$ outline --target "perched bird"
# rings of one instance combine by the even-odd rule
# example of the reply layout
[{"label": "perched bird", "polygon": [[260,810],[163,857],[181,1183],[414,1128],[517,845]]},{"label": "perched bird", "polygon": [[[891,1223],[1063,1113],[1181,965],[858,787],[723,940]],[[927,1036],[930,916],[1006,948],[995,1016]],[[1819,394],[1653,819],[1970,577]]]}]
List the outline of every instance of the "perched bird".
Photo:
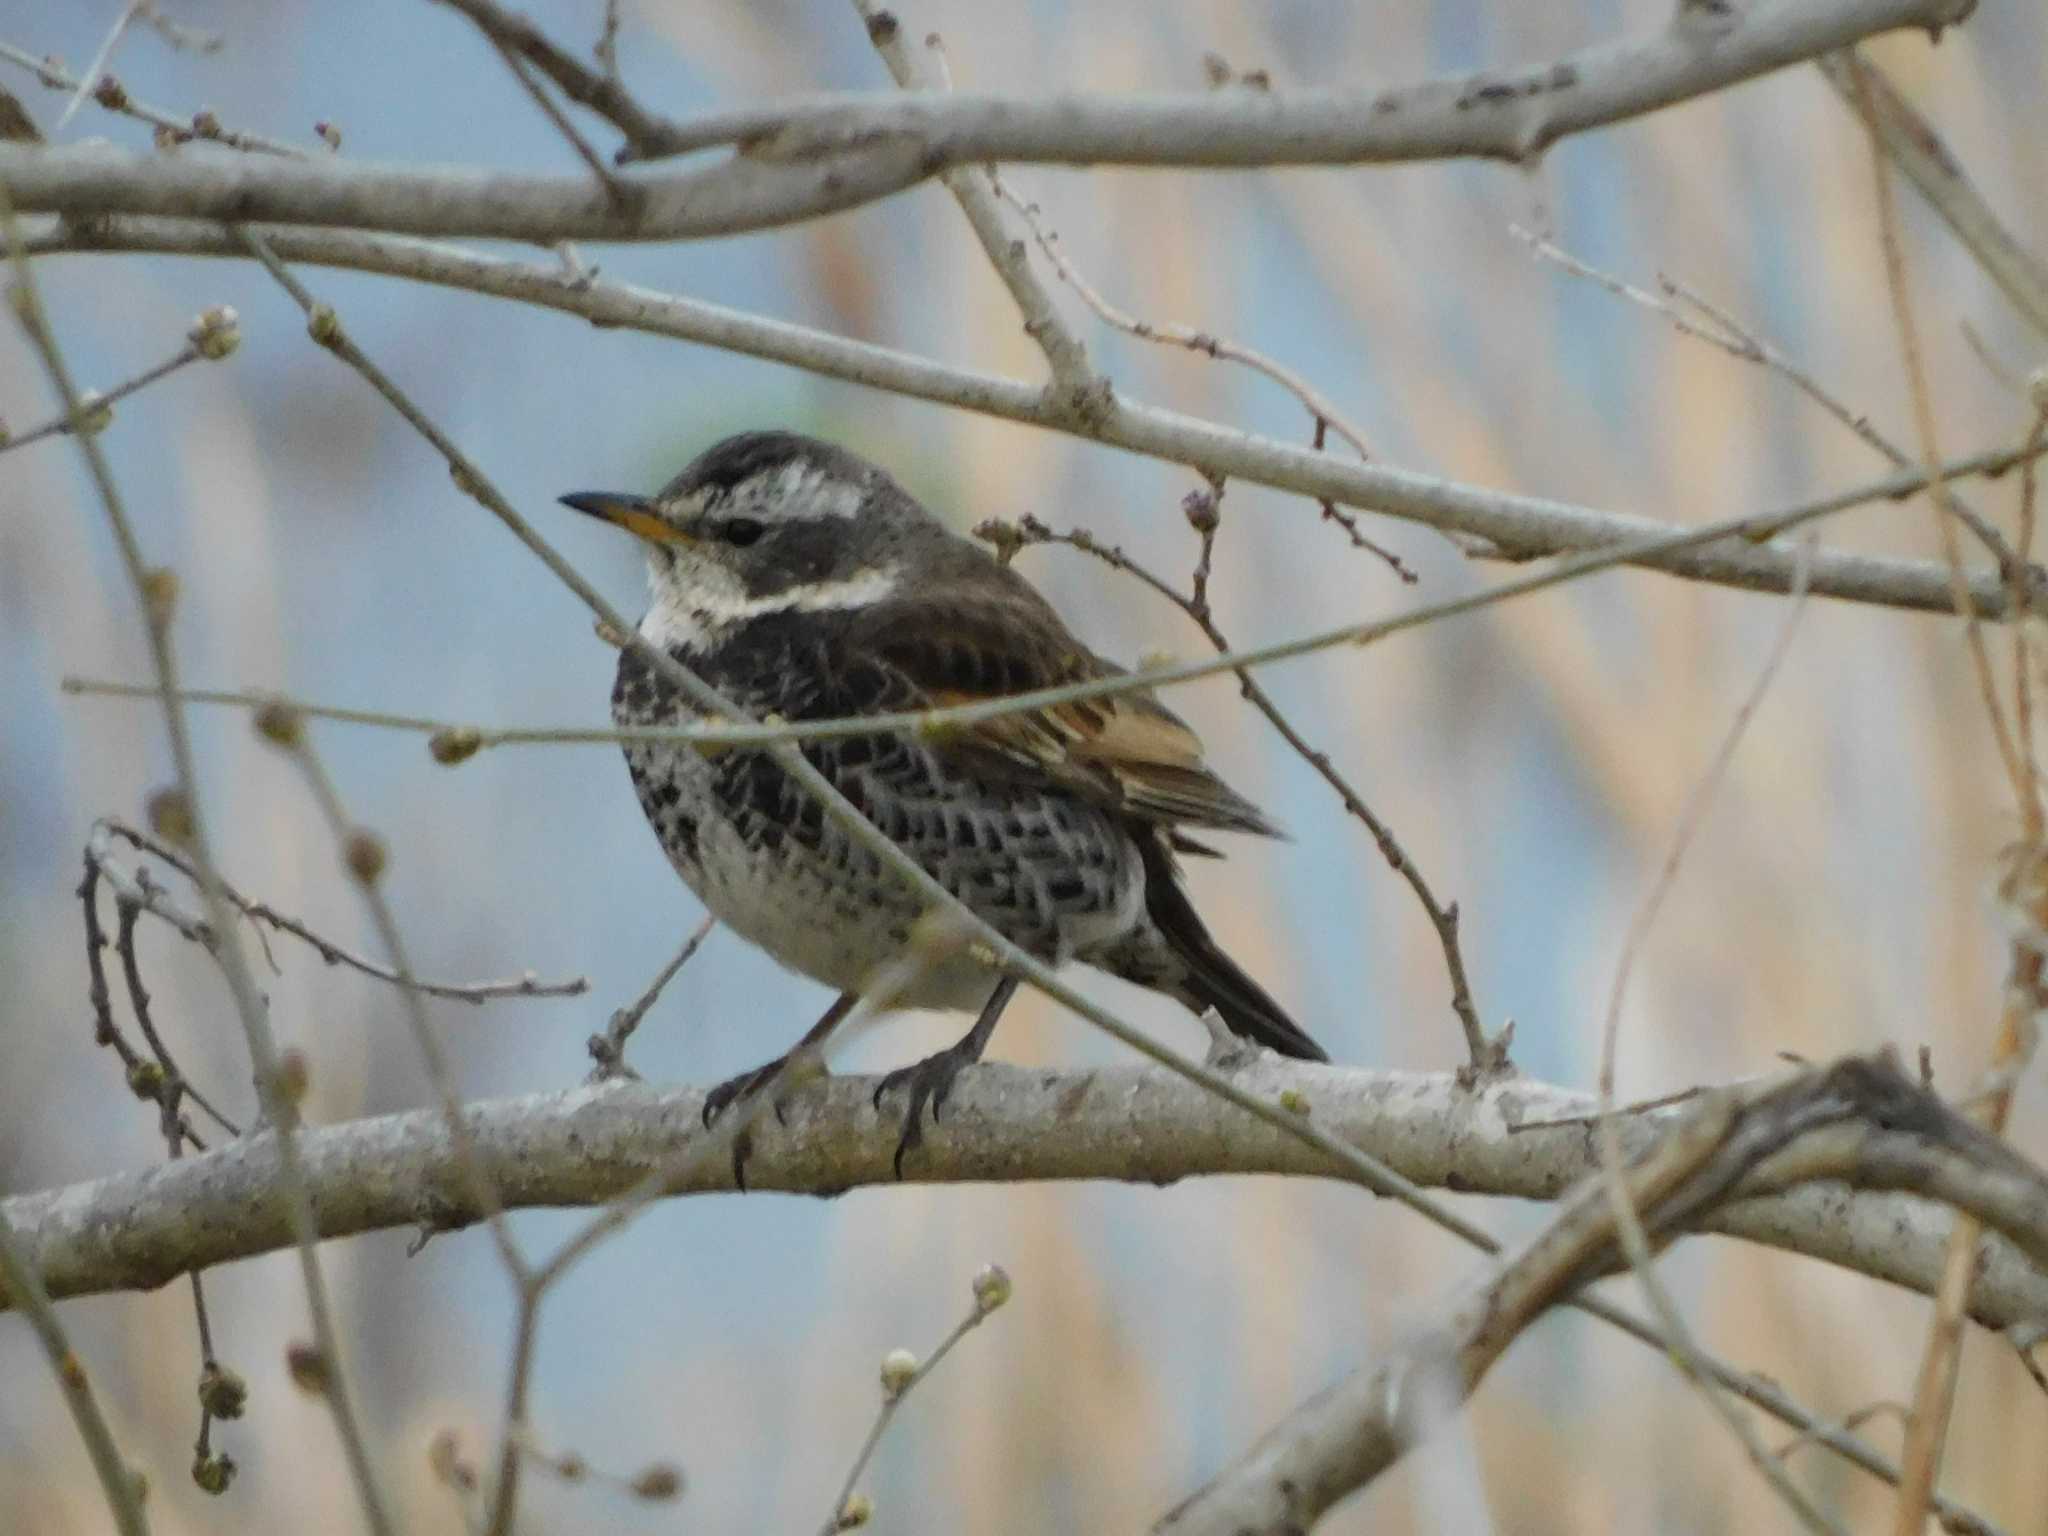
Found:
[{"label": "perched bird", "polygon": [[[715,444],[654,496],[577,492],[564,503],[635,533],[646,546],[652,603],[638,631],[750,714],[797,722],[947,706],[1120,673],[1088,650],[1024,578],[942,524],[880,468],[837,446],[788,432],[748,432]],[[971,910],[1044,962],[1082,961],[1220,1016],[1232,1032],[1292,1057],[1326,1061],[1325,1052],[1214,942],[1180,884],[1177,855],[1211,853],[1182,828],[1278,835],[1273,822],[1206,767],[1198,737],[1148,692],[1136,691],[996,718],[938,736],[882,732],[805,742],[802,752],[851,802]],[[762,751],[628,743],[623,752],[642,807],[679,875],[717,919],[782,963],[841,994],[803,1043],[819,1040],[851,1007],[870,977],[904,950],[924,903]],[[979,1057],[1016,984],[962,952],[927,969],[897,1001],[905,1007],[977,1011],[974,1027],[955,1045],[884,1079],[874,1099],[899,1086],[909,1091],[897,1162],[919,1143],[925,1104],[936,1118],[958,1070]],[[611,708],[619,726],[682,725],[702,714],[630,647],[620,655]],[[771,1080],[785,1057],[723,1085],[707,1100],[706,1120]]]}]

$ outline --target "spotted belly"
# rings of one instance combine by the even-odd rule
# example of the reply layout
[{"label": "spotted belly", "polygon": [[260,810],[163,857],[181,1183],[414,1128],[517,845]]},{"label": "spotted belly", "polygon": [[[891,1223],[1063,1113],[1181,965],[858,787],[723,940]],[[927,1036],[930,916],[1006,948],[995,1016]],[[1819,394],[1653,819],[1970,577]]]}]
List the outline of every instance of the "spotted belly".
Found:
[{"label": "spotted belly", "polygon": [[[925,905],[921,897],[837,822],[765,752],[731,748],[711,755],[659,744],[627,744],[624,755],[643,810],[681,877],[714,916],[784,965],[842,991],[861,992],[881,967],[901,954]],[[1113,815],[1063,793],[1006,775],[981,776],[905,736],[845,737],[807,745],[805,756],[859,810],[968,907],[1019,946],[1049,962],[1092,958],[1123,946],[1146,925],[1143,864],[1132,835]],[[993,973],[964,952],[935,967],[903,997],[909,1007],[977,1008],[995,983]],[[679,723],[693,716],[626,653],[614,697],[614,718],[622,725]],[[750,711],[802,718],[793,698],[755,698],[721,678]]]}]

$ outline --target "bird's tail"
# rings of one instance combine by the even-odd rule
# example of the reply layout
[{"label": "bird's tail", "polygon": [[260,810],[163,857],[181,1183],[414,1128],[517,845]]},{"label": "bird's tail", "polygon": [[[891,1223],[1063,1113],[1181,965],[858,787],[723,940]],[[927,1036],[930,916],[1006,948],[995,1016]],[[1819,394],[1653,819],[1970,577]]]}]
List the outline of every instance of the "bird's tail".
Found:
[{"label": "bird's tail", "polygon": [[1176,989],[1196,1011],[1214,1007],[1232,1032],[1292,1058],[1327,1062],[1327,1053],[1288,1016],[1278,1003],[1216,944],[1186,895],[1169,851],[1155,839],[1141,839],[1147,876],[1147,902],[1149,917],[1185,968]]}]

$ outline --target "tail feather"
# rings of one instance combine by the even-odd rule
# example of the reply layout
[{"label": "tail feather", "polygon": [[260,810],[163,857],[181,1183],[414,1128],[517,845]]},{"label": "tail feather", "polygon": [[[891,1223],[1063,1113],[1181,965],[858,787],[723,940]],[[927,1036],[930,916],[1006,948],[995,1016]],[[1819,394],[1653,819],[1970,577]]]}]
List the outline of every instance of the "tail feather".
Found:
[{"label": "tail feather", "polygon": [[1198,1010],[1213,1006],[1231,1031],[1291,1058],[1328,1062],[1328,1054],[1290,1018],[1282,1007],[1217,945],[1187,897],[1169,851],[1159,841],[1144,839],[1148,914],[1186,969],[1177,990]]}]

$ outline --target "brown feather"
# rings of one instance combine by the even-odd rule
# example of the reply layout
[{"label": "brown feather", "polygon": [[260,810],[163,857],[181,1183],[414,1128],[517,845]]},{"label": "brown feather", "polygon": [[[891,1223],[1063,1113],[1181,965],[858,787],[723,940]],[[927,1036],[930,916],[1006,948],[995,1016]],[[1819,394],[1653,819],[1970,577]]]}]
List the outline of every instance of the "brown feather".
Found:
[{"label": "brown feather", "polygon": [[[1197,734],[1145,689],[1011,714],[961,727],[937,740],[941,750],[1032,769],[1097,803],[1168,828],[1181,825],[1283,835],[1272,821],[1207,768]],[[985,571],[965,590],[923,589],[905,603],[883,603],[864,611],[851,638],[857,649],[879,654],[904,674],[932,708],[969,704],[1094,678],[1123,676],[1123,670],[1086,650],[1036,592],[1005,569],[1001,583],[988,583]]]}]

